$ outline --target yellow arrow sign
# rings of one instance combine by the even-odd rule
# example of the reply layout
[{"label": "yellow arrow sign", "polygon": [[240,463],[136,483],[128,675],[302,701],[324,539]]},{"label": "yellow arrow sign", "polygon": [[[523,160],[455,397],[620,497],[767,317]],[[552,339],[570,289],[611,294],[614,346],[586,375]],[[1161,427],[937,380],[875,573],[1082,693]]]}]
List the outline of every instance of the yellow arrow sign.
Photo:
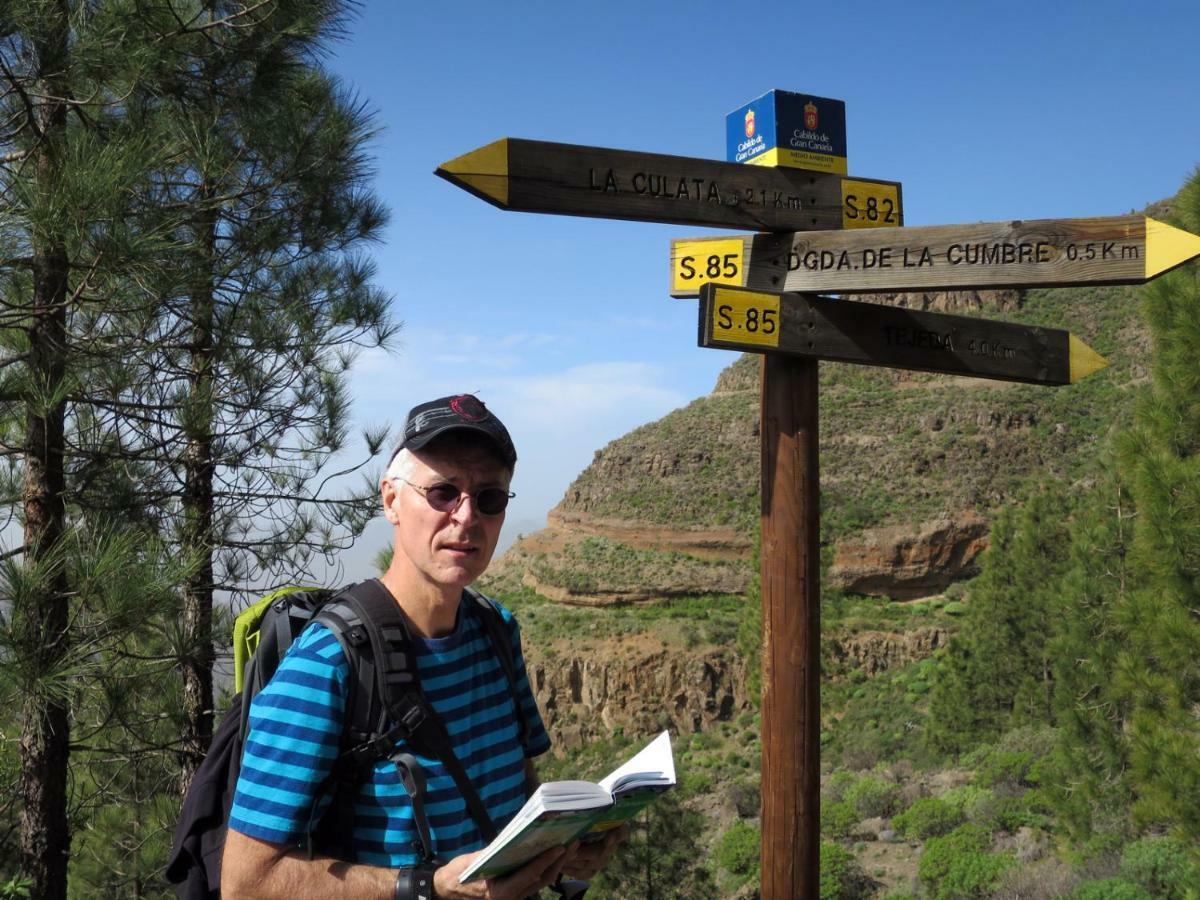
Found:
[{"label": "yellow arrow sign", "polygon": [[745,235],[737,238],[691,238],[672,241],[670,293],[677,297],[695,297],[704,282],[773,290],[850,293],[867,292],[1143,283],[1200,255],[1200,237],[1142,215],[1104,218],[1023,221],[851,231]]},{"label": "yellow arrow sign", "polygon": [[700,291],[699,346],[762,352],[774,352],[803,357],[1048,385],[1071,384],[1109,365],[1103,357],[1076,336],[1064,330],[825,298],[810,294],[766,292],[709,284]]},{"label": "yellow arrow sign", "polygon": [[494,205],[507,210],[772,231],[805,231],[819,229],[866,229],[903,225],[900,183],[781,168],[741,165],[722,161],[510,138],[504,138],[442,164],[435,173]]}]

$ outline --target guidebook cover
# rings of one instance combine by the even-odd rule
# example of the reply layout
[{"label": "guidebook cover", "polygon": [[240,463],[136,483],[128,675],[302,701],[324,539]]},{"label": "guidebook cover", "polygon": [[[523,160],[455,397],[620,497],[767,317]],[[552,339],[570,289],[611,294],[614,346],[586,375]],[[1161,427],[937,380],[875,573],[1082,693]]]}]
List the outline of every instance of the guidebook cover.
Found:
[{"label": "guidebook cover", "polygon": [[637,754],[598,783],[582,781],[559,781],[541,785],[509,823],[460,876],[460,883],[501,876],[514,870],[550,848],[564,845],[576,839],[591,840],[635,817],[658,793],[675,786],[676,780],[669,733],[664,731]]}]

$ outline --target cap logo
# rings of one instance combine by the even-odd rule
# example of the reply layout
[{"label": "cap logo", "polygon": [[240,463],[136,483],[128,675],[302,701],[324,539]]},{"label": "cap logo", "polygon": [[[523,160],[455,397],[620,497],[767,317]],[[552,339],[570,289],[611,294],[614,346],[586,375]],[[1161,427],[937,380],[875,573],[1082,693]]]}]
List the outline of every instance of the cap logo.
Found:
[{"label": "cap logo", "polygon": [[449,404],[452,410],[461,418],[466,421],[477,422],[486,419],[489,414],[484,404],[472,395],[460,395],[450,399]]}]

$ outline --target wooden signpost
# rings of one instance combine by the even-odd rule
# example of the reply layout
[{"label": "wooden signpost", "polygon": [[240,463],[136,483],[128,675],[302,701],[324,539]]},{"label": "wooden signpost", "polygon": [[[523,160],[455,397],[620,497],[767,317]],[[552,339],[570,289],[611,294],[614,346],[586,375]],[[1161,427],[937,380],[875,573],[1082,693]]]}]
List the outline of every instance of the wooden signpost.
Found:
[{"label": "wooden signpost", "polygon": [[1200,255],[1200,237],[1144,216],[1018,221],[999,223],[874,229],[870,231],[748,235],[674,240],[671,249],[671,296],[696,297],[701,284],[712,282],[770,290],[848,293],[1101,284],[1140,284]]},{"label": "wooden signpost", "polygon": [[706,226],[760,229],[774,234],[681,239],[672,243],[671,295],[700,298],[700,346],[762,352],[761,455],[761,592],[763,612],[762,760],[762,897],[766,900],[815,900],[819,896],[820,562],[818,359],[823,359],[1049,385],[1067,385],[1107,365],[1102,357],[1067,331],[816,297],[795,291],[844,293],[962,288],[1141,283],[1200,254],[1200,238],[1142,216],[903,228],[900,184],[831,174],[518,139],[501,139],[439,166],[437,174],[502,209]]},{"label": "wooden signpost", "polygon": [[712,160],[517,139],[504,138],[442,164],[435,174],[503,209],[510,210],[705,226],[795,231],[868,228],[903,225],[900,183],[817,172],[743,165]]},{"label": "wooden signpost", "polygon": [[769,350],[800,357],[1048,385],[1068,385],[1108,365],[1105,359],[1068,331],[971,317],[928,312],[794,293],[769,293],[707,283],[700,291],[699,346],[758,352]]}]

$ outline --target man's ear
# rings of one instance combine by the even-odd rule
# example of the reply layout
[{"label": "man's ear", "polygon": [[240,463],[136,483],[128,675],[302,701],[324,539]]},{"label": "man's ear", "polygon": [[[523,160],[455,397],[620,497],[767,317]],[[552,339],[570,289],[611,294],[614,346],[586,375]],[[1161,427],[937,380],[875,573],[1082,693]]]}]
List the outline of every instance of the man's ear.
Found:
[{"label": "man's ear", "polygon": [[395,482],[390,479],[384,479],[381,484],[381,501],[385,517],[389,523],[395,524],[398,520],[398,515],[394,509],[394,505],[397,499],[397,491]]}]

